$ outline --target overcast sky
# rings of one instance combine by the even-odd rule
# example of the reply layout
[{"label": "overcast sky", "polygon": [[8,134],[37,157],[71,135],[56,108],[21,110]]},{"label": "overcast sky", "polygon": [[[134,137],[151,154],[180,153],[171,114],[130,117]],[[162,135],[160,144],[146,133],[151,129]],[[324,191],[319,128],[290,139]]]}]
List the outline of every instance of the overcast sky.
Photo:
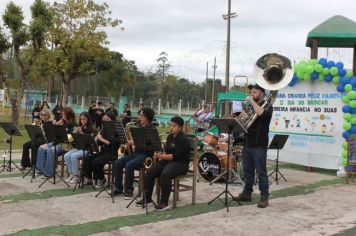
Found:
[{"label": "overcast sky", "polygon": [[[136,61],[139,68],[146,71],[155,69],[156,60],[160,52],[166,51],[171,65],[171,72],[188,79],[200,82],[205,79],[206,62],[209,61],[209,76],[212,77],[212,64],[216,55],[217,59],[217,77],[224,78],[226,29],[226,21],[221,18],[227,11],[227,0],[110,0],[106,0],[114,17],[122,19],[125,30],[111,29],[107,30],[110,42],[110,48],[123,53],[126,58]],[[264,53],[277,51],[294,60],[308,57],[309,52],[305,47],[306,36],[308,32],[323,21],[334,15],[342,15],[356,21],[356,1],[350,0],[327,1],[323,0],[299,0],[295,1],[279,0],[232,0],[232,12],[236,12],[239,16],[232,20],[231,38],[232,42],[231,61],[231,83],[235,74],[251,74],[253,63]],[[351,50],[334,50],[331,54],[331,59],[345,61],[348,66],[351,60]],[[28,20],[29,17],[28,7],[33,2],[29,0],[14,0],[14,2],[22,6]],[[4,11],[5,5],[10,0],[0,0],[0,7],[1,15]]]}]

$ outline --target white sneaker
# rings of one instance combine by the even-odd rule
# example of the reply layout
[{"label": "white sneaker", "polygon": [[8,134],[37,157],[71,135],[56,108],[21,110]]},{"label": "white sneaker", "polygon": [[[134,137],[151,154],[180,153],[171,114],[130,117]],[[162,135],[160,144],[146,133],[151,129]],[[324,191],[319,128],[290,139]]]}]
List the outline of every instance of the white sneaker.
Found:
[{"label": "white sneaker", "polygon": [[75,176],[70,175],[66,180],[65,178],[65,182],[69,183],[74,177]]},{"label": "white sneaker", "polygon": [[80,178],[76,177],[78,176],[72,176],[74,177],[70,180],[69,184],[76,184],[80,182]]}]

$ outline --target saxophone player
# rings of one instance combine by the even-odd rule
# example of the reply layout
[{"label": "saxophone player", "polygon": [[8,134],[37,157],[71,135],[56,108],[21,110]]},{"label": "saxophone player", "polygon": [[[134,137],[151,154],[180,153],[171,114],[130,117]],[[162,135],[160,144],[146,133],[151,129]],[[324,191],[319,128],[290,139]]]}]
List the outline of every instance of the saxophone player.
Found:
[{"label": "saxophone player", "polygon": [[252,125],[248,128],[248,132],[244,138],[244,143],[242,155],[243,161],[243,168],[245,179],[245,185],[242,193],[239,194],[235,199],[240,202],[245,201],[251,201],[251,195],[253,191],[253,186],[255,178],[255,173],[257,173],[259,181],[259,188],[261,196],[257,206],[261,208],[268,207],[269,185],[266,166],[267,154],[267,149],[269,141],[268,137],[270,121],[271,121],[273,109],[271,105],[264,107],[260,106],[264,103],[265,91],[262,87],[254,84],[251,88],[251,95],[245,99],[250,103],[253,110],[257,115],[257,118]]},{"label": "saxophone player", "polygon": [[[133,197],[134,185],[133,187],[134,175],[134,171],[144,167],[145,156],[149,157],[153,157],[153,152],[145,152],[145,150],[140,150],[136,147],[133,154],[126,155],[116,160],[114,164],[115,186],[114,195],[124,194],[125,200],[129,200]],[[146,128],[154,128],[154,125],[152,123],[155,113],[153,109],[146,107],[141,110],[139,118],[139,127]],[[123,187],[123,169],[125,169],[125,192],[123,192],[124,188]],[[129,139],[128,144],[133,146],[133,141]]]},{"label": "saxophone player", "polygon": [[[160,183],[161,193],[160,202],[156,207],[156,211],[163,211],[169,209],[168,202],[172,187],[172,180],[177,176],[186,174],[189,168],[190,158],[189,160],[191,144],[189,139],[183,131],[184,121],[182,117],[176,116],[171,119],[170,135],[168,135],[164,153],[155,152],[154,157],[156,161],[150,169],[148,169],[145,175],[144,190],[146,193],[146,204],[152,202],[151,198],[156,178],[160,178]],[[144,203],[143,198],[135,204],[141,207]]]}]

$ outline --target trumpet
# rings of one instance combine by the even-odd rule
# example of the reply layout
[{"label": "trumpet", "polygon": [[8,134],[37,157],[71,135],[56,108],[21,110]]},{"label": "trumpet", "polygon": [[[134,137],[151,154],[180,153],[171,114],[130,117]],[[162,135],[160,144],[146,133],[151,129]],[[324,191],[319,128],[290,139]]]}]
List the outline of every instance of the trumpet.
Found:
[{"label": "trumpet", "polygon": [[63,125],[65,123],[64,119],[60,119],[58,122],[54,120],[53,123],[55,125]]}]

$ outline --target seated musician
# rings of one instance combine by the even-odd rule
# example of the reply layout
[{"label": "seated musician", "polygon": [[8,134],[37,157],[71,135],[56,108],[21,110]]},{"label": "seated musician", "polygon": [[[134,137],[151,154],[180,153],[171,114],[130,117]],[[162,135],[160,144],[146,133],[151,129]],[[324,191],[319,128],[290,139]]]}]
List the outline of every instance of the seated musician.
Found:
[{"label": "seated musician", "polygon": [[[133,154],[126,155],[116,160],[114,164],[115,186],[114,195],[118,195],[123,193],[123,170],[125,167],[125,191],[124,196],[126,200],[132,199],[134,189],[133,185],[134,179],[134,171],[138,170],[144,166],[144,160],[146,155],[152,157],[154,153],[145,153],[145,151],[136,148]],[[154,125],[152,123],[155,113],[153,109],[145,107],[143,108],[139,117],[139,127],[148,128],[154,128]],[[128,144],[133,146],[133,141],[129,139]]]},{"label": "seated musician", "polygon": [[212,116],[212,113],[209,106],[208,105],[204,105],[203,109],[197,112],[194,119],[197,123],[196,131],[199,133],[199,132],[203,132],[207,130],[208,129],[210,125],[210,121]]},{"label": "seated musician", "polygon": [[[43,144],[44,143],[35,143],[31,140],[23,144],[23,149],[20,170],[24,170],[29,167],[30,169],[31,165],[29,153],[29,152],[31,148],[31,155],[33,159],[34,164],[36,161],[37,149],[38,151],[39,146]],[[46,108],[43,109],[43,110],[39,112],[39,114],[40,120],[36,119],[34,121],[33,125],[37,125],[40,126],[44,123],[48,123],[46,122],[52,123],[50,110]]]},{"label": "seated musician", "polygon": [[[108,137],[108,131],[103,128],[102,130],[96,137],[98,144],[100,147],[99,152],[88,157],[84,162],[84,185],[92,185],[94,179],[95,188],[101,188],[106,186],[106,179],[104,175],[104,166],[111,161],[114,161],[118,156],[119,139],[118,135],[114,131],[115,135]],[[109,112],[105,113],[101,121],[115,121],[116,117],[113,112],[109,111]]]},{"label": "seated musician", "polygon": [[[41,145],[39,149],[38,148],[36,166],[37,170],[40,170],[40,172],[35,172],[38,174],[36,175],[42,174],[46,177],[49,177],[53,175],[54,167],[54,158],[55,160],[54,151],[54,147],[53,142],[50,143]],[[59,122],[54,121],[54,125],[64,125],[68,133],[72,133],[77,125],[75,119],[75,114],[72,108],[70,107],[65,107],[62,112],[62,118]],[[63,153],[64,151],[61,145],[57,143],[56,148],[57,154],[59,153]]]},{"label": "seated musician", "polygon": [[[79,168],[79,163],[78,159],[82,157],[83,157],[83,150],[77,149],[78,148],[74,148],[64,154],[64,159],[67,166],[68,171],[70,175],[65,181],[70,184],[74,184],[78,183],[80,179]],[[92,123],[88,112],[82,112],[79,117],[79,125],[75,131],[77,132],[75,133],[85,134],[89,134],[93,135],[93,125]]]},{"label": "seated musician", "polygon": [[[189,168],[190,154],[191,144],[189,139],[183,131],[184,120],[181,117],[178,116],[171,118],[171,125],[170,130],[171,132],[168,136],[164,153],[155,152],[154,157],[156,161],[150,169],[148,169],[145,175],[144,190],[146,193],[146,203],[152,202],[151,198],[156,178],[160,178],[161,197],[156,209],[158,211],[163,211],[169,209],[168,202],[172,187],[172,180],[177,176],[186,174]],[[144,201],[142,199],[135,204],[142,206]]]}]

